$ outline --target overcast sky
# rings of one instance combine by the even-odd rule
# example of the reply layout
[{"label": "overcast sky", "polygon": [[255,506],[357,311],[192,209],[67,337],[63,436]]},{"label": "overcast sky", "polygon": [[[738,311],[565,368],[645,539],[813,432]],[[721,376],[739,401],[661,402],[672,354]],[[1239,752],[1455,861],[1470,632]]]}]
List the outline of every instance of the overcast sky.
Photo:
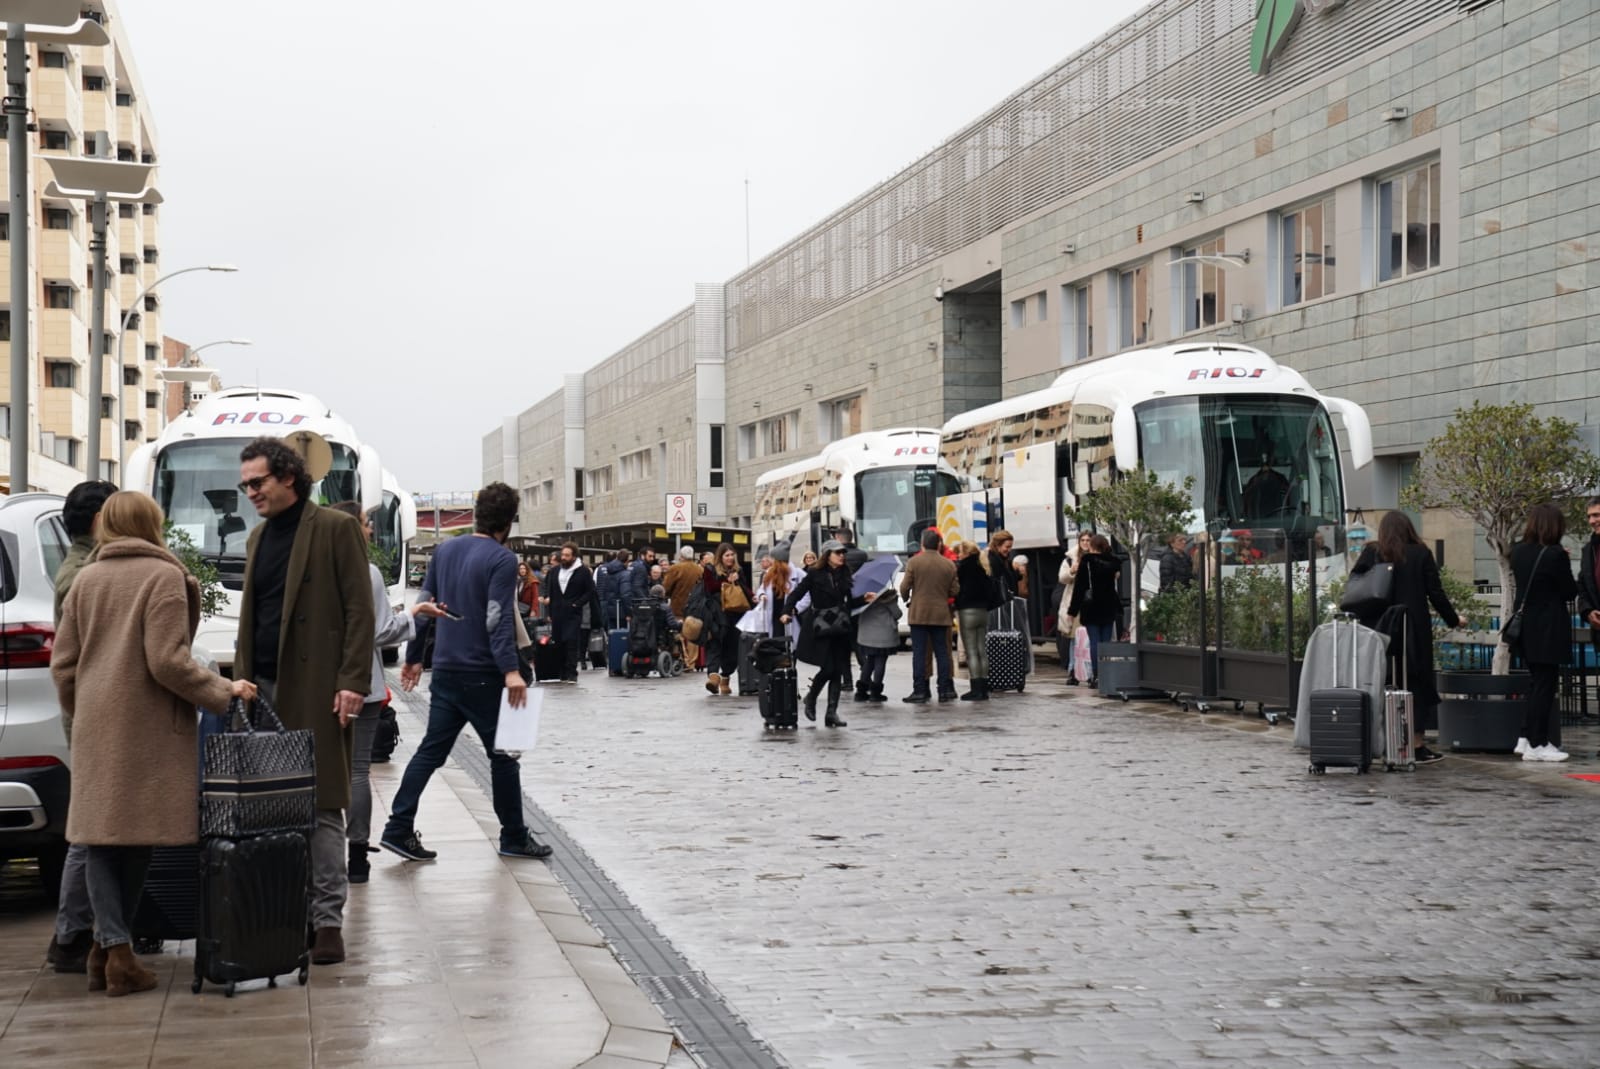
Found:
[{"label": "overcast sky", "polygon": [[563,373],[587,369],[692,301],[695,282],[723,282],[746,266],[745,178],[750,188],[749,246],[755,260],[915,160],[1020,87],[1145,6],[1141,0],[818,2],[792,7],[746,2],[485,3],[121,0],[121,9],[159,134],[162,268],[231,261],[238,275],[189,274],[163,286],[164,331],[193,345],[235,336],[253,339],[254,348],[215,347],[205,354],[229,385],[255,382],[310,391],[355,425],[409,490],[476,488],[484,433],[556,389]]}]

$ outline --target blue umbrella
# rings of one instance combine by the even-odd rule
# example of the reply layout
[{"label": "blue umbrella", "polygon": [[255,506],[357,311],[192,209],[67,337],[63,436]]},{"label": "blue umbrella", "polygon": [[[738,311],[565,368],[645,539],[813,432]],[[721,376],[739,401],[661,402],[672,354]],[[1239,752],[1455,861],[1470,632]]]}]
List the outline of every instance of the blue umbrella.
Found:
[{"label": "blue umbrella", "polygon": [[890,554],[874,558],[861,565],[853,577],[852,595],[858,597],[871,593],[880,593],[887,589],[900,565],[898,556]]}]

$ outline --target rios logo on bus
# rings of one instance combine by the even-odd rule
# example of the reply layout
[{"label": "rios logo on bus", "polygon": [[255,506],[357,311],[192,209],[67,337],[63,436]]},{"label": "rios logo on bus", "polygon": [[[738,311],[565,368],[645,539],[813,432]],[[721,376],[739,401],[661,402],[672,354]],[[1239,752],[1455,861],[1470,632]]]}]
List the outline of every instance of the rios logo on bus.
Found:
[{"label": "rios logo on bus", "polygon": [[892,455],[897,457],[902,456],[935,456],[937,452],[934,446],[922,445],[924,446],[902,446],[895,449]]},{"label": "rios logo on bus", "polygon": [[1195,368],[1190,370],[1187,377],[1189,381],[1225,378],[1238,379],[1258,379],[1264,376],[1265,368],[1250,368],[1234,366],[1233,367]]},{"label": "rios logo on bus", "polygon": [[303,422],[306,416],[298,414],[290,416],[274,411],[252,412],[241,413],[221,413],[214,418],[213,426],[235,423],[242,424],[251,423],[294,426]]},{"label": "rios logo on bus", "polygon": [[1326,14],[1344,5],[1345,0],[1256,0],[1256,21],[1251,40],[1251,64],[1253,72],[1263,76],[1269,74],[1272,64],[1285,48],[1305,13]]}]

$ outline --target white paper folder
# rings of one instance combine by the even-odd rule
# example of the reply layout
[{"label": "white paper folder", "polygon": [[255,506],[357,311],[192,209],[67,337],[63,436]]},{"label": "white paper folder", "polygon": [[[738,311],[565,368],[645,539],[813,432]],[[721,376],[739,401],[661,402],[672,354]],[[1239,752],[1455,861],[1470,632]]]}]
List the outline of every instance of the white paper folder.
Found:
[{"label": "white paper folder", "polygon": [[542,706],[543,692],[540,688],[530,687],[525,690],[526,698],[525,704],[520,709],[510,705],[507,695],[503,694],[494,741],[496,751],[512,754],[526,753],[534,750],[538,737]]}]

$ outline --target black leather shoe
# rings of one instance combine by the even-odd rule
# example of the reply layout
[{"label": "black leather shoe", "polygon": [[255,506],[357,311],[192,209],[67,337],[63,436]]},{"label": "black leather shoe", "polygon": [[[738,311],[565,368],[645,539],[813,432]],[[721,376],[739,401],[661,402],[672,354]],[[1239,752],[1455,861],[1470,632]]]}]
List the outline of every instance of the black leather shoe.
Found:
[{"label": "black leather shoe", "polygon": [[87,972],[87,959],[93,943],[93,933],[88,931],[75,934],[67,943],[61,943],[53,937],[47,952],[47,963],[53,967],[55,972],[62,974],[83,974]]},{"label": "black leather shoe", "polygon": [[838,728],[847,726],[847,723],[838,716],[836,707],[830,705],[825,714],[825,726],[831,728]]},{"label": "black leather shoe", "polygon": [[814,722],[816,719],[816,701],[814,697],[807,697],[803,703],[803,711],[807,720]]},{"label": "black leather shoe", "polygon": [[959,696],[955,690],[944,692],[939,692],[937,700],[941,703],[949,702],[958,700]]},{"label": "black leather shoe", "polygon": [[903,703],[922,704],[927,704],[930,700],[930,695],[926,692],[913,692],[912,694],[902,699]]}]

